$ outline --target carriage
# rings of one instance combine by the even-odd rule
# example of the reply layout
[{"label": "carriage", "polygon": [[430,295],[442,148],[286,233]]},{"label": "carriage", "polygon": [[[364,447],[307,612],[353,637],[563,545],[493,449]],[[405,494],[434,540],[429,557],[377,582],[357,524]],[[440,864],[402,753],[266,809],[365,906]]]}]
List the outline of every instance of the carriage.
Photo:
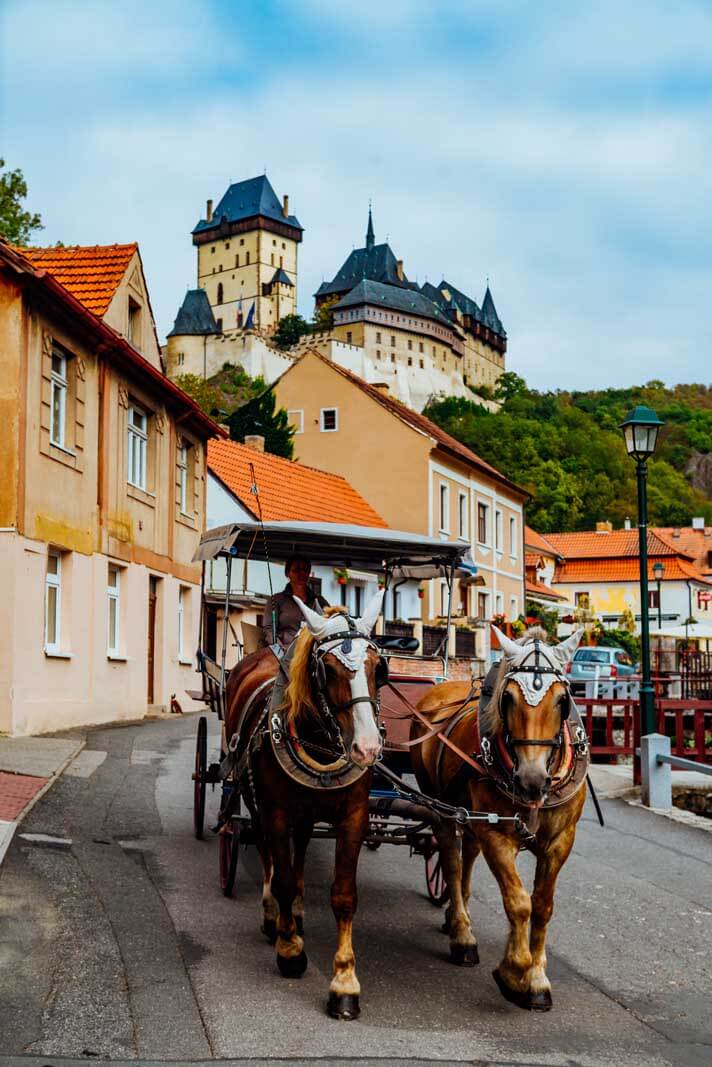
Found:
[{"label": "carriage", "polygon": [[[236,523],[210,530],[202,538],[195,558],[202,563],[200,641],[197,664],[203,680],[199,695],[222,722],[225,716],[225,695],[229,672],[227,665],[233,569],[249,560],[269,564],[300,554],[316,565],[354,569],[372,574],[386,591],[408,580],[443,579],[448,593],[448,620],[450,624],[454,577],[472,579],[476,573],[467,545],[390,530],[322,523],[270,522],[257,526],[253,523]],[[446,901],[447,891],[436,840],[432,831],[433,810],[423,806],[418,792],[398,784],[398,776],[411,770],[408,748],[412,708],[432,686],[448,677],[449,653],[447,640],[436,652],[425,656],[416,638],[377,634],[373,637],[389,664],[389,682],[381,692],[381,723],[384,734],[384,754],[369,797],[369,831],[364,845],[374,851],[384,844],[407,846],[412,854],[424,857],[426,887],[430,900],[438,907]],[[193,777],[195,837],[204,836],[207,786],[222,789],[221,813],[218,819],[220,886],[227,897],[233,893],[240,848],[254,842],[250,816],[229,800],[236,786],[232,774],[221,775],[221,763],[208,761],[206,716],[199,717]],[[221,648],[217,648],[214,632],[209,643],[210,610],[216,606],[216,596],[208,597],[205,570],[217,563],[224,570],[225,588],[221,606],[223,619]],[[313,836],[324,838],[333,836],[330,826],[318,825]],[[239,660],[243,649],[232,633]],[[221,762],[226,752],[223,730]]]}]

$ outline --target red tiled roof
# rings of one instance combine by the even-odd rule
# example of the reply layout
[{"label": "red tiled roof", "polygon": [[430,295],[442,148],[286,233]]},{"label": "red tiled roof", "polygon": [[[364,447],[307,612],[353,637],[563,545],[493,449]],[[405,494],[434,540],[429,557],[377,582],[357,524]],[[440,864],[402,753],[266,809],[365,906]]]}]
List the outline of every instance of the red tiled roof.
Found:
[{"label": "red tiled roof", "polygon": [[[587,559],[594,560],[605,560],[631,558],[637,559],[639,550],[638,545],[638,530],[620,530],[609,532],[580,532],[547,534],[546,538],[554,548],[557,553],[567,561]],[[689,555],[650,528],[648,534],[648,552],[650,556],[660,556]]]},{"label": "red tiled roof", "polygon": [[525,555],[525,568],[535,568],[539,566],[543,557],[540,554],[527,552]]},{"label": "red tiled roof", "polygon": [[560,553],[547,539],[532,528],[526,524],[525,529],[525,547],[529,549],[534,549],[538,552],[551,556],[558,556]]},{"label": "red tiled roof", "polygon": [[36,269],[48,272],[85,307],[101,318],[105,314],[133,256],[138,250],[137,243],[100,246],[79,246],[47,248],[24,247],[15,249],[33,264]]},{"label": "red tiled roof", "polygon": [[250,462],[254,468],[259,493],[263,520],[268,521],[284,520],[332,522],[385,528],[388,524],[342,476],[322,471],[269,453],[265,453],[231,440],[210,440],[208,444],[208,467],[249,510],[256,514],[255,498],[250,491],[251,481]]},{"label": "red tiled roof", "polygon": [[712,551],[712,526],[707,526],[703,529],[698,529],[691,527],[656,527],[655,532],[664,537],[666,541],[694,559],[695,565],[704,573],[712,573],[712,562],[710,558]]},{"label": "red tiled roof", "polygon": [[556,600],[566,600],[566,596],[557,592],[543,582],[534,582],[526,579],[525,584],[526,595],[537,595]]},{"label": "red tiled roof", "polygon": [[327,359],[315,350],[309,349],[311,353],[356,385],[364,392],[402,421],[435,440],[435,444],[480,470],[525,498],[529,495],[526,490],[512,482],[499,471],[423,415],[416,412],[397,400],[340,365]]},{"label": "red tiled roof", "polygon": [[[556,584],[565,583],[600,582],[637,582],[639,578],[639,562],[637,556],[617,559],[585,558],[577,560],[567,559],[564,563],[557,565],[553,579]],[[701,584],[712,585],[712,581],[704,576],[693,564],[678,556],[671,555],[664,559],[664,581],[680,580],[684,581],[691,580]],[[649,563],[649,581],[655,582],[652,559]]]}]

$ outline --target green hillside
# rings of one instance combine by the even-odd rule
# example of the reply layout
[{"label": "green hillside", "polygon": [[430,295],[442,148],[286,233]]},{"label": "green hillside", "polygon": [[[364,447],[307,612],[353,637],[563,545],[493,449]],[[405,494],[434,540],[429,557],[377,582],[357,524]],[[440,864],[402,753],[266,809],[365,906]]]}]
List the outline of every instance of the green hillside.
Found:
[{"label": "green hillside", "polygon": [[528,521],[542,532],[591,529],[597,521],[609,520],[616,526],[637,515],[635,465],[626,453],[619,425],[627,412],[638,403],[650,405],[664,422],[655,457],[649,464],[649,498],[650,522],[662,525],[689,524],[691,516],[703,516],[712,525],[712,387],[701,385],[679,385],[669,389],[656,380],[636,388],[578,392],[536,392],[511,372],[501,377],[498,398],[503,401],[500,411],[492,414],[475,401],[453,398],[431,403],[424,414],[530,492],[533,498],[528,508]]}]

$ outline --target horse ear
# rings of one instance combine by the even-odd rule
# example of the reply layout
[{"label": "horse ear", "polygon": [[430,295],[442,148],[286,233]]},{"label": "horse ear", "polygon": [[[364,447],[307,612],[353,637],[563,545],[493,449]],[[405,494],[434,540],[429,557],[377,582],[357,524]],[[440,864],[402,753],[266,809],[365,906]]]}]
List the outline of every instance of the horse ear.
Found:
[{"label": "horse ear", "polygon": [[359,619],[355,620],[357,628],[366,636],[370,636],[381,610],[385,590],[377,590],[367,605],[363,615]]},{"label": "horse ear", "polygon": [[328,623],[328,619],[307,606],[298,596],[293,595],[293,598],[299,607],[305,619],[308,628],[314,637],[319,638],[325,635]]},{"label": "horse ear", "polygon": [[491,629],[496,635],[505,657],[512,659],[521,654],[522,650],[521,646],[509,638],[495,625],[491,623]]},{"label": "horse ear", "polygon": [[568,638],[552,648],[552,652],[560,662],[565,663],[569,660],[579,645],[584,633],[584,628],[580,628],[570,635]]}]

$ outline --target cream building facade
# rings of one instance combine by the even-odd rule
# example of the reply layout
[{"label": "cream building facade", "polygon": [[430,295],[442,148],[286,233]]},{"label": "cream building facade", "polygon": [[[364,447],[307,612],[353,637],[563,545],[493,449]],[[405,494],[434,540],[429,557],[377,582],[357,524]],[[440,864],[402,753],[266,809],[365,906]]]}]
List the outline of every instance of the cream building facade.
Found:
[{"label": "cream building facade", "polygon": [[[514,619],[524,610],[524,557],[523,522],[526,493],[422,415],[406,407],[378,386],[371,385],[316,352],[308,352],[274,384],[278,406],[286,408],[295,431],[295,457],[304,463],[341,473],[393,528],[462,541],[470,546],[479,572],[476,583],[458,583],[455,595],[455,614],[484,623],[497,613]],[[424,618],[438,618],[447,610],[444,582],[431,581],[422,604]],[[385,605],[388,619],[398,614],[398,607]],[[488,641],[488,631],[482,627],[482,640]]]},{"label": "cream building facade", "polygon": [[164,376],[138,250],[125,246],[85,249],[16,250],[0,241],[0,437],[7,472],[0,489],[0,626],[5,637],[0,648],[0,732],[16,735],[36,734],[85,724],[142,718],[150,706],[168,706],[174,694],[183,707],[196,680],[193,661],[198,627],[200,570],[191,561],[205,521],[205,442],[219,430],[188,397]]}]

